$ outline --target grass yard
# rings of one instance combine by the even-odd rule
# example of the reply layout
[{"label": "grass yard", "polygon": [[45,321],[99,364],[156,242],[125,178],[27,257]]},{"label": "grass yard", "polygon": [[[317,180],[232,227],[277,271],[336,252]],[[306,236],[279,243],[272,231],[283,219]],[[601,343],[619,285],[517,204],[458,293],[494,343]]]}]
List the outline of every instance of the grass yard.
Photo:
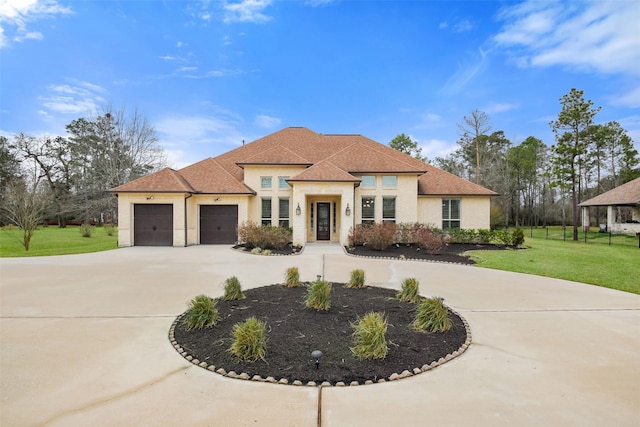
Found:
[{"label": "grass yard", "polygon": [[60,255],[86,253],[117,249],[117,229],[112,236],[108,236],[104,227],[94,227],[91,237],[82,237],[78,226],[70,226],[66,228],[59,228],[55,226],[38,228],[35,232],[31,240],[29,251],[25,251],[22,245],[22,232],[18,229],[0,229],[0,257],[19,257]]},{"label": "grass yard", "polygon": [[606,287],[633,293],[640,294],[640,249],[635,245],[609,245],[568,241],[550,240],[526,237],[523,250],[493,251],[473,251],[469,252],[479,266],[483,267],[563,279]]}]

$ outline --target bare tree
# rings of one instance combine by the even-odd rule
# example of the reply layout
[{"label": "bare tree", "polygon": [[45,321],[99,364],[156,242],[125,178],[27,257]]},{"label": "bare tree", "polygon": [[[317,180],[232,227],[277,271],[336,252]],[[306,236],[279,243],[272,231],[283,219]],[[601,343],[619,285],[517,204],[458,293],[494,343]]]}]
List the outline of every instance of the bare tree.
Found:
[{"label": "bare tree", "polygon": [[471,147],[475,153],[475,163],[476,169],[475,178],[477,184],[481,184],[482,180],[482,175],[481,171],[483,150],[482,149],[482,141],[481,137],[491,130],[490,117],[485,113],[478,110],[473,110],[469,116],[463,116],[463,123],[457,125],[461,133],[461,138],[459,142],[465,152]]},{"label": "bare tree", "polygon": [[20,228],[22,235],[22,244],[26,251],[29,250],[31,239],[38,225],[41,223],[48,199],[46,193],[41,187],[39,179],[36,179],[31,185],[23,181],[15,181],[8,183],[5,188],[2,209],[6,218],[12,223]]}]

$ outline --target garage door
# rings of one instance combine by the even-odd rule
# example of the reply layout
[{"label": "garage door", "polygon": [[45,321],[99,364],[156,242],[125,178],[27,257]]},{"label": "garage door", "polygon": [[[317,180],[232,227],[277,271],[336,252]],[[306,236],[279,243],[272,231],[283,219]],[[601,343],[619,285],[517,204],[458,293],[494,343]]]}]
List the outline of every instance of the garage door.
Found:
[{"label": "garage door", "polygon": [[200,244],[233,244],[237,242],[238,205],[200,205]]},{"label": "garage door", "polygon": [[173,205],[169,204],[136,204],[134,207],[134,246],[173,246]]}]

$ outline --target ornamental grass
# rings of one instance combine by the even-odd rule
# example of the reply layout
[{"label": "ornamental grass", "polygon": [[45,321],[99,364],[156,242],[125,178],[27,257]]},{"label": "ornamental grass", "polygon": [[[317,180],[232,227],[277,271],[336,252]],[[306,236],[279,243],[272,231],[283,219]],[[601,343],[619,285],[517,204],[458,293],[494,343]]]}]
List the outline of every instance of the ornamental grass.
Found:
[{"label": "ornamental grass", "polygon": [[355,288],[359,289],[365,287],[365,274],[364,270],[360,269],[355,270],[351,271],[350,280],[346,283],[345,288]]},{"label": "ornamental grass", "polygon": [[329,282],[322,280],[317,280],[311,284],[308,291],[306,302],[307,307],[315,309],[319,311],[328,311],[331,305],[330,296],[332,286]]},{"label": "ornamental grass", "polygon": [[216,324],[220,317],[215,300],[205,295],[198,295],[190,301],[189,306],[181,323],[189,330],[196,329],[201,329],[213,326]]},{"label": "ornamental grass", "polygon": [[261,358],[263,361],[266,354],[266,326],[265,322],[258,320],[254,315],[243,322],[235,324],[232,331],[233,337],[233,342],[229,350],[233,354],[244,361],[250,362],[254,362]]},{"label": "ornamental grass", "polygon": [[451,328],[452,324],[447,308],[443,303],[443,299],[439,297],[432,298],[425,298],[417,305],[416,312],[412,325],[415,330],[423,332],[446,332]]},{"label": "ornamental grass", "polygon": [[384,313],[376,312],[369,312],[364,317],[360,318],[357,324],[352,324],[354,331],[353,347],[350,348],[353,354],[359,359],[384,359],[388,352],[388,347],[385,335],[387,330],[387,319]]},{"label": "ornamental grass", "polygon": [[419,291],[419,281],[414,278],[407,278],[402,282],[402,286],[400,291],[398,292],[397,296],[401,301],[406,302],[415,303],[420,300]]},{"label": "ornamental grass", "polygon": [[242,291],[240,281],[236,276],[232,276],[226,280],[224,288],[225,292],[222,300],[228,301],[239,300],[246,298]]}]

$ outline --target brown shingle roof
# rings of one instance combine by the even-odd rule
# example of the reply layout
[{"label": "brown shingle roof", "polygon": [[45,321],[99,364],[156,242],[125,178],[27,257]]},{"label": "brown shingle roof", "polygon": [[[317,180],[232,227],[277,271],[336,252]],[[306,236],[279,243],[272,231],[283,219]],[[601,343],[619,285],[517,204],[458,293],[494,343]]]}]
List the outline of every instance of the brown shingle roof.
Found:
[{"label": "brown shingle roof", "polygon": [[208,158],[204,160],[179,170],[180,174],[187,180],[198,193],[213,194],[255,194],[255,192],[238,180],[224,168],[213,158]]},{"label": "brown shingle roof", "polygon": [[185,192],[190,193],[194,191],[190,184],[176,171],[170,168],[164,168],[164,169],[144,177],[142,177],[112,189],[110,191],[115,193],[118,192]]},{"label": "brown shingle roof", "polygon": [[418,178],[418,195],[456,195],[479,196],[496,196],[498,193],[442,170],[427,164],[427,172]]},{"label": "brown shingle roof", "polygon": [[[418,175],[418,195],[470,195],[493,196],[495,192],[443,171],[382,144],[360,135],[323,135],[301,127],[286,128],[213,158],[203,160],[173,173],[170,178],[166,173],[156,177],[152,174],[144,181],[134,181],[111,190],[115,192],[140,191],[174,191],[179,187],[183,191],[190,187],[192,191],[213,194],[256,194],[244,184],[243,164],[261,164],[310,165],[308,169],[294,177],[290,181],[329,181],[356,182],[360,180],[350,173],[408,173]],[[178,185],[177,179],[181,179],[182,184]]]},{"label": "brown shingle roof", "polygon": [[314,165],[288,180],[293,182],[300,181],[309,181],[338,182],[360,182],[361,180],[340,168],[329,161],[325,160]]},{"label": "brown shingle roof", "polygon": [[629,205],[631,206],[640,205],[640,178],[636,178],[636,179],[626,183],[579,204],[579,206],[598,206],[621,205]]}]

